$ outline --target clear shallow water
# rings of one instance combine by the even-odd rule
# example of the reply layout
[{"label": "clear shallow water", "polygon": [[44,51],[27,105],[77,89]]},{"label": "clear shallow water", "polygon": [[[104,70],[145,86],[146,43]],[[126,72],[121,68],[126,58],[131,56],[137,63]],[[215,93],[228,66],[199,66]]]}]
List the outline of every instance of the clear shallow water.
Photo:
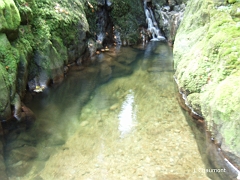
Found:
[{"label": "clear shallow water", "polygon": [[[69,74],[61,86],[56,87],[34,97],[28,104],[37,116],[36,126],[27,132],[14,132],[8,138],[9,153],[6,160],[9,175],[11,180],[19,179],[54,180],[86,180],[90,179],[95,180],[135,179],[170,180],[187,180],[208,179],[204,172],[200,172],[205,166],[200,155],[194,134],[177,102],[174,88],[172,58],[172,50],[165,44],[157,42],[150,42],[144,51],[142,49],[124,48],[118,50],[118,60],[125,59],[125,64],[132,63],[133,74],[125,76],[118,73],[120,77],[112,79],[99,87],[99,68],[96,66],[83,70],[78,69]],[[102,63],[112,61],[117,57],[113,51],[100,56]],[[28,155],[16,150],[25,146]],[[19,152],[24,159],[18,157]],[[14,149],[10,144],[15,144]]]}]

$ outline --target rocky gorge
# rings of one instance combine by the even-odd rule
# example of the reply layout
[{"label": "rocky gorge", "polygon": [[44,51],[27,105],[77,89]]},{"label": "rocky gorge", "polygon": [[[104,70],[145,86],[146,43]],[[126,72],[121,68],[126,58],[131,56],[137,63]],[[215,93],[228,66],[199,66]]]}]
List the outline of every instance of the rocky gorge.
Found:
[{"label": "rocky gorge", "polygon": [[[32,94],[40,92],[52,86],[60,86],[65,77],[77,66],[77,71],[98,63],[95,55],[105,51],[114,46],[118,45],[129,46],[140,43],[148,43],[152,37],[148,30],[143,4],[146,2],[148,7],[153,10],[157,26],[174,51],[174,66],[176,70],[175,77],[180,92],[183,96],[188,107],[206,121],[206,127],[216,147],[220,148],[226,158],[233,164],[236,169],[230,168],[232,178],[237,178],[240,167],[240,158],[239,119],[239,78],[240,16],[240,2],[236,0],[203,0],[199,1],[195,0],[145,0],[128,1],[112,0],[70,0],[55,1],[45,0],[0,0],[0,88],[1,92],[0,97],[1,142],[0,147],[0,173],[1,179],[8,179],[4,159],[5,136],[11,133],[11,126],[21,126],[24,130],[29,128],[36,119],[31,109],[22,102],[28,91]],[[100,77],[99,83],[105,82],[117,75],[119,71],[131,72],[127,65],[131,63],[122,59],[112,63],[105,63],[101,65],[99,70],[91,74],[95,77]],[[26,147],[17,144],[17,150],[13,148],[12,152],[18,155],[26,151]],[[35,149],[30,147],[26,160],[37,156]],[[16,170],[18,166],[18,160],[14,159],[9,164],[14,165]],[[213,163],[216,167],[223,168],[218,164],[226,164],[224,160],[220,163]]]}]

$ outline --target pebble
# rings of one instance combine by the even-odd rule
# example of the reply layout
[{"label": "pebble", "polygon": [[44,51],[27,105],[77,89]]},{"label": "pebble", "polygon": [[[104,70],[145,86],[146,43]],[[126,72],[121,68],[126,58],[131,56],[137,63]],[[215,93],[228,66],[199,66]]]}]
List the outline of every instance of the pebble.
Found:
[{"label": "pebble", "polygon": [[115,104],[113,104],[110,108],[110,110],[115,110],[119,108],[119,104],[117,103]]},{"label": "pebble", "polygon": [[79,125],[83,127],[89,124],[89,122],[88,121],[84,121]]},{"label": "pebble", "polygon": [[150,163],[151,161],[152,160],[148,157],[145,158],[147,159],[145,159],[147,163]]},{"label": "pebble", "polygon": [[179,133],[181,131],[179,130],[174,130],[174,132]]}]

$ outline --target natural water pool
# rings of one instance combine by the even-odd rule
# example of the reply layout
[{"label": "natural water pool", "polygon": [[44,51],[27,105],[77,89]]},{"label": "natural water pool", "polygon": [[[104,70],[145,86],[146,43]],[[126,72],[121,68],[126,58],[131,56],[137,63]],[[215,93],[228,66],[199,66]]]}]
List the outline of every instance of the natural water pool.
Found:
[{"label": "natural water pool", "polygon": [[[200,134],[194,125],[185,116],[177,101],[173,76],[173,68],[172,49],[162,42],[151,42],[144,48],[123,48],[117,51],[119,57],[123,56],[124,62],[132,62],[128,65],[133,71],[129,76],[123,73],[129,73],[129,68],[122,73],[118,72],[116,78],[112,78],[107,82],[98,86],[100,76],[97,65],[84,69],[79,68],[69,73],[61,86],[46,90],[42,94],[38,94],[25,103],[36,113],[37,121],[32,129],[26,131],[15,131],[8,136],[6,148],[8,152],[6,162],[10,180],[20,179],[51,180],[89,180],[141,179],[160,180],[170,179],[186,180],[209,179],[203,171],[206,167],[198,150],[196,134]],[[113,52],[99,55],[98,62],[113,61],[116,57]]]}]

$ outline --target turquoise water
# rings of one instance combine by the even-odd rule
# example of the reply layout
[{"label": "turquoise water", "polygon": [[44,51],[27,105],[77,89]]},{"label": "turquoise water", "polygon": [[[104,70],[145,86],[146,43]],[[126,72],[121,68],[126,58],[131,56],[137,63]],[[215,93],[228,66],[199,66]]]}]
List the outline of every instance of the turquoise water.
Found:
[{"label": "turquoise water", "polygon": [[190,125],[177,102],[173,76],[173,70],[172,49],[164,43],[158,42],[151,42],[145,47],[125,47],[107,52],[94,59],[95,65],[87,68],[73,67],[61,85],[47,89],[43,93],[37,94],[24,103],[36,113],[37,121],[33,128],[27,131],[18,130],[12,131],[8,137],[6,163],[10,180],[20,179],[53,180],[86,180],[145,179],[156,180],[171,179],[186,180],[209,179],[204,172],[200,171],[205,169],[205,165],[199,152],[197,142],[196,135],[193,131],[194,125]]}]

